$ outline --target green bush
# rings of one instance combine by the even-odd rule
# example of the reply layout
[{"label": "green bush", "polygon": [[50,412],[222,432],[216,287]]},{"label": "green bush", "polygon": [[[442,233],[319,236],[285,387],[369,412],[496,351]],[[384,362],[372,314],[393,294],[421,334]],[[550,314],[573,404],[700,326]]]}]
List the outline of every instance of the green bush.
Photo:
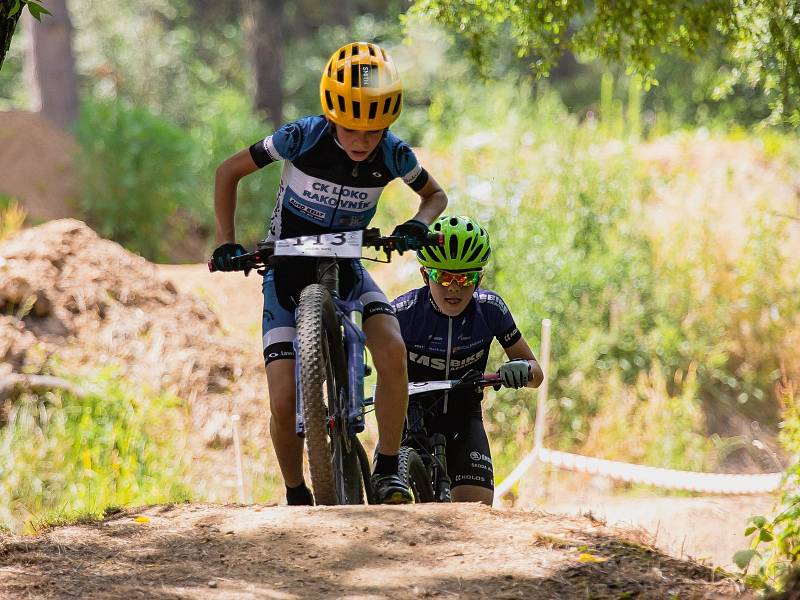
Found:
[{"label": "green bush", "polygon": [[184,484],[184,466],[176,449],[180,444],[176,419],[178,399],[166,396],[149,397],[119,378],[115,372],[107,369],[97,374],[93,379],[79,382],[87,391],[81,399],[69,393],[56,391],[41,395],[25,394],[15,400],[0,435],[0,523],[17,529],[29,520],[48,521],[55,514],[101,514],[109,506],[167,502],[187,498],[187,488]]},{"label": "green bush", "polygon": [[[198,124],[191,131],[192,142],[196,150],[196,162],[193,166],[193,172],[198,185],[197,197],[186,207],[188,211],[209,228],[209,243],[213,242],[214,222],[213,194],[215,170],[223,160],[272,133],[272,127],[254,115],[245,96],[234,91],[222,91],[212,97],[207,98],[205,103],[197,108]],[[280,180],[281,164],[273,164],[246,177],[239,184],[237,194],[236,222],[238,242],[250,246],[266,235]]]},{"label": "green bush", "polygon": [[743,571],[748,584],[758,589],[781,589],[785,579],[797,565],[800,558],[800,399],[791,383],[784,381],[780,389],[784,411],[780,438],[784,448],[792,457],[792,463],[786,472],[781,486],[779,510],[774,519],[768,519],[762,516],[755,516],[750,519],[745,535],[752,535],[750,548],[736,553],[734,560]]},{"label": "green bush", "polygon": [[[543,91],[537,95],[510,82],[485,88],[456,85],[432,96],[430,122],[420,155],[427,169],[443,185],[451,202],[447,212],[473,215],[488,227],[495,250],[483,284],[504,296],[531,345],[537,353],[541,320],[549,317],[553,324],[550,395],[557,413],[548,443],[565,447],[587,446],[597,453],[674,468],[713,469],[718,458],[705,431],[708,409],[742,412],[768,426],[777,424],[776,404],[771,392],[782,359],[792,374],[800,368],[795,341],[800,335],[800,274],[788,243],[790,220],[776,218],[774,212],[787,212],[767,196],[747,211],[734,240],[725,238],[726,226],[714,212],[673,197],[690,175],[695,195],[707,194],[705,172],[691,173],[691,164],[676,163],[670,172],[642,168],[627,123],[608,128],[592,120],[581,121],[567,113],[556,95]],[[529,447],[534,402],[523,395],[503,391],[486,401],[488,426],[505,456],[498,456],[498,473]],[[416,199],[400,186],[388,188],[376,221],[385,228],[414,214]],[[793,144],[777,141],[774,134],[765,143],[775,176],[790,182],[795,163],[790,154]],[[725,189],[726,202],[706,203],[726,213],[741,214],[739,190]],[[667,194],[669,209],[685,215],[671,228],[655,228]],[[595,419],[615,416],[629,424],[630,428],[592,426]],[[660,410],[664,418],[644,419],[650,410]],[[633,422],[641,422],[640,433],[632,435]],[[674,159],[682,146],[677,142],[669,157]],[[738,255],[728,251],[733,245],[742,246]],[[614,404],[631,401],[624,411]],[[695,138],[688,135],[685,144],[691,148]],[[498,351],[491,364],[503,359]]]},{"label": "green bush", "polygon": [[79,163],[82,180],[79,206],[92,226],[104,237],[113,239],[150,259],[160,259],[166,255],[170,243],[180,238],[180,231],[175,219],[176,210],[195,193],[194,152],[190,137],[178,127],[144,109],[131,106],[121,101],[94,102],[89,100],[83,104],[75,130],[82,150]]}]

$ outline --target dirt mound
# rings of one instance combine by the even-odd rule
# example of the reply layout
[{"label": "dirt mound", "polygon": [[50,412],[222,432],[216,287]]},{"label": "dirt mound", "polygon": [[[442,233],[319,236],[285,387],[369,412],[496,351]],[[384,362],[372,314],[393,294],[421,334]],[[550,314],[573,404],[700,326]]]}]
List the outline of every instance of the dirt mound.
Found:
[{"label": "dirt mound", "polygon": [[78,146],[72,137],[39,114],[20,111],[0,111],[0,164],[10,168],[0,168],[0,193],[18,200],[34,220],[47,220],[74,216],[78,213],[71,205],[78,195],[78,183],[74,168],[74,159],[78,151]]},{"label": "dirt mound", "polygon": [[83,223],[72,219],[54,221],[21,232],[0,243],[0,343],[0,381],[12,372],[49,373],[56,357],[60,371],[78,374],[105,364],[117,365],[121,374],[146,389],[171,392],[188,401],[193,439],[206,445],[223,448],[230,438],[229,414],[240,412],[244,428],[255,427],[258,439],[264,426],[258,403],[263,391],[263,370],[257,352],[242,352],[228,337],[208,305],[195,296],[178,292],[173,284],[161,278],[155,266],[113,242],[102,239]]},{"label": "dirt mound", "polygon": [[53,529],[36,537],[7,537],[0,541],[0,595],[12,597],[149,598],[334,598],[361,599],[425,597],[558,599],[581,598],[699,599],[754,598],[715,570],[692,561],[673,559],[655,550],[631,532],[613,529],[587,517],[559,517],[538,512],[498,511],[481,506],[464,504],[397,507],[285,507],[188,505],[146,508],[143,512],[125,511],[99,523]]}]

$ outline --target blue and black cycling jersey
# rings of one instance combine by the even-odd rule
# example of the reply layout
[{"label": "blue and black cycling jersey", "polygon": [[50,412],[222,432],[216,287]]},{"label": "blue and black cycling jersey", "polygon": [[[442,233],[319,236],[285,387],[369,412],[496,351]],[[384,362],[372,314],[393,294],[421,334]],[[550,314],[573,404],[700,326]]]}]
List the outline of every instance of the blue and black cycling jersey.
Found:
[{"label": "blue and black cycling jersey", "polygon": [[367,227],[375,213],[381,192],[391,180],[400,177],[415,191],[420,191],[428,181],[428,174],[419,164],[411,148],[388,130],[374,152],[364,161],[352,161],[333,136],[333,128],[323,116],[309,116],[283,126],[271,135],[251,146],[250,153],[257,166],[261,167],[283,159],[284,164],[276,203],[269,226],[269,239],[282,239],[296,236],[363,229]]},{"label": "blue and black cycling jersey", "polygon": [[[429,288],[426,286],[406,293],[392,302],[406,346],[409,381],[432,381],[446,379],[459,379],[470,370],[485,371],[491,342],[496,338],[505,349],[516,343],[522,337],[510,311],[500,296],[493,291],[477,288],[465,310],[457,317],[448,317],[439,311],[432,299]],[[425,428],[428,434],[441,433],[446,437],[447,470],[454,488],[461,485],[471,485],[493,489],[493,467],[490,449],[482,418],[481,393],[469,390],[448,393],[442,392],[414,396],[423,408]]]},{"label": "blue and black cycling jersey", "polygon": [[[487,364],[489,349],[493,340],[497,339],[504,348],[510,347],[520,339],[521,334],[508,307],[498,293],[477,287],[469,304],[461,314],[451,318],[439,311],[432,299],[429,288],[425,286],[408,292],[391,302],[400,324],[403,339],[407,347],[408,381],[430,381],[446,379],[459,379],[470,370],[484,371]],[[466,398],[476,398],[480,396],[467,391]]]}]

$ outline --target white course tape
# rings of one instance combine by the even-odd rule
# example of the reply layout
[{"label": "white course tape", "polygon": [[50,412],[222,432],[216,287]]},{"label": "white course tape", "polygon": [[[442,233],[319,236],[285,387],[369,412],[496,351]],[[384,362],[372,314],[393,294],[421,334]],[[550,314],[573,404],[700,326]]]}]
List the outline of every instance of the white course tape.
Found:
[{"label": "white course tape", "polygon": [[784,473],[752,474],[728,474],[706,473],[673,470],[625,463],[589,457],[539,447],[527,455],[507,478],[497,486],[495,495],[498,498],[506,494],[535,461],[563,469],[583,473],[594,474],[625,482],[646,484],[662,488],[685,490],[717,494],[753,494],[774,492],[779,486]]}]

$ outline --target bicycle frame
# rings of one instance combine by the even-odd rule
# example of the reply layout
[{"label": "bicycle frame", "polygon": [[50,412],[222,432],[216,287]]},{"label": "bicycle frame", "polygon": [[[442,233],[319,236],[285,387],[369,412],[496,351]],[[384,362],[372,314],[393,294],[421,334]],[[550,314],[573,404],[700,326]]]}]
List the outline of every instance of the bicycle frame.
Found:
[{"label": "bicycle frame", "polygon": [[[419,398],[415,394],[410,396],[403,439],[401,445],[413,448],[419,455],[428,470],[435,497],[435,502],[451,502],[451,481],[448,474],[446,456],[446,437],[440,433],[428,434],[425,424],[425,410]],[[500,386],[500,377],[493,373],[485,373],[471,381],[451,381],[429,382],[435,384],[444,384],[447,388],[443,387],[439,391],[446,389],[462,389],[470,387],[480,388]]]}]

